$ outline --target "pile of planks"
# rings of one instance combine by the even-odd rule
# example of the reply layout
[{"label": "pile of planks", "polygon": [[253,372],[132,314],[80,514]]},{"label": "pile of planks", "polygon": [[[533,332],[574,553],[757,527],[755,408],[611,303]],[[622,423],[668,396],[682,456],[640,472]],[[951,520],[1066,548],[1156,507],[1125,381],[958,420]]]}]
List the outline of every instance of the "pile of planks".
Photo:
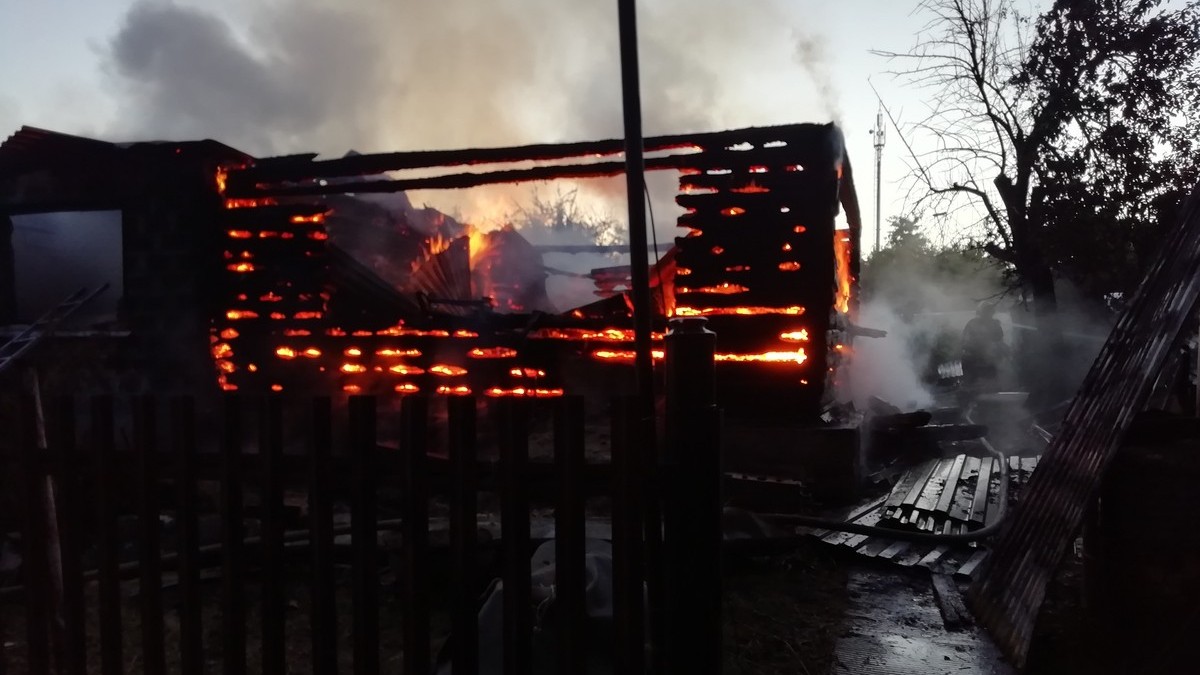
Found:
[{"label": "pile of planks", "polygon": [[[961,454],[955,457],[928,461],[911,469],[903,475],[893,488],[883,506],[881,525],[885,527],[946,534],[961,534],[993,524],[1001,513],[998,507],[1000,472],[998,460],[992,457],[978,457]],[[1011,503],[1036,466],[1038,457],[1008,457],[1009,499]]]}]

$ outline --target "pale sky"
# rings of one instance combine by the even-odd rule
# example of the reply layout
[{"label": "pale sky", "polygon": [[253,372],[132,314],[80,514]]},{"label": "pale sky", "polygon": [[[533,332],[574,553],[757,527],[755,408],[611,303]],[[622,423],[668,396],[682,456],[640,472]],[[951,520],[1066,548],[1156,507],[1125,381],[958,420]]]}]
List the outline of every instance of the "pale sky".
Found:
[{"label": "pale sky", "polygon": [[[310,151],[336,156],[352,148],[364,152],[583,140],[621,135],[615,0],[364,0],[341,3],[331,0],[0,0],[0,138],[24,124],[114,141],[213,138],[260,156]],[[877,108],[870,77],[897,116],[918,117],[926,92],[906,91],[886,73],[890,64],[868,50],[906,51],[927,19],[914,11],[916,1],[888,0],[642,0],[639,7],[645,129],[647,135],[723,129],[754,125],[839,121],[846,135],[864,216],[864,250],[874,247],[873,151],[870,134]],[[903,214],[907,169],[894,129],[889,128],[883,171],[883,218]]]}]

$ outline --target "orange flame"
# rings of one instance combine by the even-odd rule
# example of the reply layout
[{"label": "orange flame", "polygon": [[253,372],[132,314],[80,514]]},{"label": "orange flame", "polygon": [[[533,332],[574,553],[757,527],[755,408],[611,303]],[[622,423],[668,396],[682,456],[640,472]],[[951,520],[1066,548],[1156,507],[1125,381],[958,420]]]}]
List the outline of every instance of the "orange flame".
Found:
[{"label": "orange flame", "polygon": [[[633,351],[623,350],[599,350],[592,353],[592,356],[598,359],[608,361],[614,361],[631,362],[635,360],[637,354]],[[651,350],[652,360],[661,360],[666,357],[664,350]]]},{"label": "orange flame", "polygon": [[425,372],[421,367],[399,364],[388,368],[389,371],[400,375],[420,375]]},{"label": "orange flame", "polygon": [[465,375],[468,371],[464,368],[456,366],[439,364],[432,366],[429,370],[429,372],[436,375],[449,377]]},{"label": "orange flame", "polygon": [[836,260],[837,287],[835,298],[835,306],[840,313],[845,314],[849,312],[849,304],[853,279],[851,269],[851,242],[849,236],[840,231],[835,233],[834,242],[834,249]]},{"label": "orange flame", "polygon": [[784,341],[793,342],[805,342],[809,340],[809,335],[807,329],[800,329],[800,330],[785,332],[780,334],[780,339]]},{"label": "orange flame", "polygon": [[252,319],[259,317],[258,313],[251,310],[238,310],[227,310],[226,315],[227,319],[231,320]]},{"label": "orange flame", "polygon": [[800,306],[780,307],[773,307],[753,306],[751,307],[713,307],[707,308],[677,307],[675,312],[677,316],[738,315],[800,315],[805,312],[805,308]]},{"label": "orange flame", "polygon": [[395,392],[403,394],[414,394],[419,393],[420,390],[418,386],[410,383],[406,383],[402,384],[399,384],[394,387]]},{"label": "orange flame", "polygon": [[449,395],[471,395],[471,388],[464,386],[460,386],[452,387],[444,385],[437,387],[436,391],[438,394]]},{"label": "orange flame", "polygon": [[780,271],[789,272],[799,271],[801,267],[800,263],[792,261],[781,263],[777,266]]},{"label": "orange flame", "polygon": [[346,363],[341,365],[341,371],[347,373],[359,373],[366,372],[367,368],[360,364],[356,364]]},{"label": "orange flame", "polygon": [[678,287],[677,292],[682,294],[693,293],[698,293],[728,295],[744,293],[750,290],[748,287],[741,285],[725,282],[714,286],[696,288],[684,287]]},{"label": "orange flame", "polygon": [[377,356],[390,357],[417,357],[421,356],[421,352],[416,349],[408,349],[404,350],[387,348],[388,349],[380,349],[375,352]]},{"label": "orange flame", "polygon": [[516,396],[545,397],[556,397],[563,396],[563,389],[539,389],[519,387],[510,389],[506,389],[498,387],[493,387],[485,391],[486,396],[493,397]]},{"label": "orange flame", "polygon": [[517,351],[513,349],[505,347],[492,347],[488,348],[476,348],[467,353],[470,358],[485,359],[512,358],[517,356]]},{"label": "orange flame", "polygon": [[756,354],[715,354],[715,360],[719,362],[754,362],[777,363],[789,363],[802,364],[808,359],[804,349],[799,349],[793,352],[774,351]]}]

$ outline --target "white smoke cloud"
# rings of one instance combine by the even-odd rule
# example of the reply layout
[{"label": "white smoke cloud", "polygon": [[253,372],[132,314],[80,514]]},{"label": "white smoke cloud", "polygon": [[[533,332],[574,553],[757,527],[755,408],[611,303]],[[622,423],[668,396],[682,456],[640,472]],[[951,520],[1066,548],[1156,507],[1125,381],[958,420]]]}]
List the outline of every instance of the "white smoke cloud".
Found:
[{"label": "white smoke cloud", "polygon": [[909,411],[928,406],[933,402],[933,398],[922,380],[920,366],[929,355],[912,350],[914,326],[904,320],[884,301],[867,302],[860,308],[859,321],[863,326],[888,331],[886,338],[859,338],[854,341],[854,353],[850,368],[850,393],[857,408],[865,409],[868,399],[874,395],[904,410]]}]

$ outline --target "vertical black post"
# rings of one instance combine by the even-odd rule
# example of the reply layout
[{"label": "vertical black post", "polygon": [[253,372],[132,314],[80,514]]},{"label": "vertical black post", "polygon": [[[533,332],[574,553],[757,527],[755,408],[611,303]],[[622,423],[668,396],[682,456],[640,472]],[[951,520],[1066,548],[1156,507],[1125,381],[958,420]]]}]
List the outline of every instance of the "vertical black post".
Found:
[{"label": "vertical black post", "polygon": [[58,418],[51,428],[51,447],[62,461],[57,488],[60,542],[63,583],[63,616],[65,623],[63,664],[66,675],[86,675],[86,643],[83,556],[85,531],[80,493],[82,486],[80,475],[81,457],[76,440],[76,421],[74,400],[68,397],[61,400],[57,408]]},{"label": "vertical black post", "polygon": [[139,593],[141,607],[142,641],[144,666],[146,675],[157,675],[165,672],[165,652],[163,632],[163,617],[161,593],[162,581],[158,487],[159,457],[155,419],[156,409],[154,398],[148,396],[137,397],[133,413],[135,448],[138,453],[141,469],[141,498],[139,518],[140,530],[139,563],[140,570]]},{"label": "vertical black post", "polygon": [[268,396],[262,403],[259,416],[260,428],[259,456],[262,466],[261,502],[262,520],[262,643],[261,654],[263,675],[284,675],[286,669],[285,632],[285,599],[284,590],[286,575],[283,539],[283,469],[282,404],[279,396]]},{"label": "vertical black post", "polygon": [[[643,413],[637,427],[642,439],[638,445],[645,477],[653,477],[657,472],[657,454],[651,335],[651,299],[649,287],[649,261],[647,251],[647,227],[645,203],[644,150],[640,98],[640,87],[636,16],[636,0],[617,0],[622,82],[623,116],[625,135],[626,183],[630,230],[632,299],[635,336],[635,363],[638,394]],[[664,627],[661,618],[662,581],[661,530],[659,503],[651,493],[641,503],[645,523],[646,569],[645,577],[650,596],[652,633],[655,642],[660,642]]]},{"label": "vertical black post", "polygon": [[16,324],[17,304],[15,280],[15,259],[12,241],[13,226],[10,216],[0,213],[0,325]]},{"label": "vertical black post", "polygon": [[180,593],[179,615],[180,627],[180,662],[182,675],[203,675],[204,663],[202,648],[202,609],[199,584],[199,561],[198,500],[196,480],[196,454],[197,450],[195,408],[194,400],[189,397],[176,397],[171,402],[171,425],[172,449],[176,462],[176,490],[179,502],[178,574]]},{"label": "vertical black post", "polygon": [[97,551],[99,574],[99,631],[101,650],[101,675],[122,675],[124,671],[123,656],[120,583],[119,570],[120,554],[117,528],[118,496],[121,492],[118,481],[120,475],[114,441],[114,402],[110,396],[93,398],[91,409],[91,441],[94,460],[97,490]]},{"label": "vertical black post", "polygon": [[554,427],[555,459],[558,473],[558,496],[555,514],[555,588],[560,636],[558,672],[562,675],[571,675],[585,671],[586,619],[585,596],[585,559],[586,551],[585,532],[584,441],[585,437],[583,399],[577,395],[556,400]]},{"label": "vertical black post", "polygon": [[530,507],[527,487],[529,400],[506,398],[500,401],[500,485],[502,505],[501,521],[504,564],[504,675],[524,675],[532,670],[532,635],[533,611],[529,600],[531,593]]},{"label": "vertical black post", "polygon": [[27,665],[30,675],[49,675],[51,667],[50,658],[50,610],[53,605],[49,574],[48,549],[45,458],[41,456],[37,435],[35,405],[32,396],[20,396],[19,439],[25,501],[25,529],[21,536],[25,548],[22,568],[26,575],[25,582]]},{"label": "vertical black post", "polygon": [[[651,346],[651,300],[649,286],[649,262],[647,250],[647,224],[645,204],[644,152],[641,112],[635,0],[618,0],[618,11],[625,141],[626,181],[630,235],[631,271],[631,296],[633,307],[635,335],[635,362],[639,394],[645,403],[653,401],[653,370]],[[653,414],[652,402],[649,413]]]},{"label": "vertical black post", "polygon": [[640,405],[636,397],[615,398],[612,404],[611,452],[613,475],[613,568],[616,672],[628,675],[641,675],[645,670],[645,635],[643,609],[643,522],[642,509],[643,473],[638,453]]},{"label": "vertical black post", "polygon": [[379,671],[379,633],[378,600],[376,482],[376,398],[369,396],[351,396],[349,400],[353,505],[352,518],[352,546],[354,671],[356,675],[376,675]]},{"label": "vertical black post", "polygon": [[719,412],[715,404],[715,334],[707,330],[704,318],[672,319],[666,342],[668,463],[672,468],[666,488],[666,561],[670,573],[666,575],[667,622],[666,646],[669,672],[684,675],[720,675],[722,663],[721,616],[721,563],[722,526],[720,435]]},{"label": "vertical black post", "polygon": [[310,609],[313,671],[314,675],[334,675],[337,671],[337,616],[334,567],[334,542],[330,488],[331,477],[332,427],[331,401],[327,396],[313,399],[310,459],[309,515],[312,558],[311,589],[311,605]]},{"label": "vertical black post", "polygon": [[477,496],[476,399],[470,396],[452,396],[447,399],[449,407],[449,455],[452,471],[452,484],[450,488],[450,532],[451,554],[453,675],[474,675],[478,669],[477,577]]},{"label": "vertical black post", "polygon": [[428,479],[427,462],[428,440],[428,399],[422,396],[405,396],[401,404],[402,451],[404,464],[403,540],[404,568],[403,590],[406,612],[404,620],[404,673],[430,673],[430,599],[428,579]]},{"label": "vertical black post", "polygon": [[222,626],[224,653],[223,658],[224,675],[246,675],[246,628],[244,586],[245,561],[244,548],[242,462],[242,433],[240,399],[230,394],[224,401],[225,431],[223,452],[221,509],[222,529]]}]

